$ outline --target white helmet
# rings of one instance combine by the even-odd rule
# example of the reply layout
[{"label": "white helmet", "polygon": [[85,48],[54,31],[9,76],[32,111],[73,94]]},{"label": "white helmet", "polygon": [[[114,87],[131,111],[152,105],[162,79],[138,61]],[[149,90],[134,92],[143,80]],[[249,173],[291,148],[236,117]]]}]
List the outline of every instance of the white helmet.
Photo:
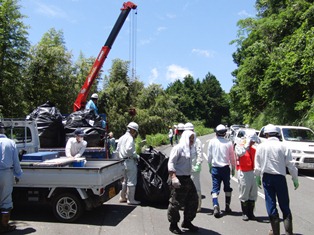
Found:
[{"label": "white helmet", "polygon": [[183,132],[184,128],[184,124],[183,123],[179,123],[177,127],[178,130],[182,130]]},{"label": "white helmet", "polygon": [[194,125],[193,124],[188,122],[189,123],[185,123],[184,128],[184,130],[194,130]]},{"label": "white helmet", "polygon": [[92,100],[93,99],[98,99],[98,94],[94,93],[91,95]]},{"label": "white helmet", "polygon": [[136,131],[137,133],[139,128],[139,127],[137,123],[133,122],[130,122],[127,127]]},{"label": "white helmet", "polygon": [[248,132],[247,130],[245,137],[246,135],[247,140],[248,138],[249,140],[254,142],[256,143],[260,142],[257,140],[259,140],[255,131],[253,130],[249,130]]},{"label": "white helmet", "polygon": [[215,128],[215,132],[219,135],[224,135],[227,131],[227,129],[224,125],[220,124]]},{"label": "white helmet", "polygon": [[279,133],[278,129],[272,124],[267,124],[269,125],[266,125],[264,129],[264,133]]}]

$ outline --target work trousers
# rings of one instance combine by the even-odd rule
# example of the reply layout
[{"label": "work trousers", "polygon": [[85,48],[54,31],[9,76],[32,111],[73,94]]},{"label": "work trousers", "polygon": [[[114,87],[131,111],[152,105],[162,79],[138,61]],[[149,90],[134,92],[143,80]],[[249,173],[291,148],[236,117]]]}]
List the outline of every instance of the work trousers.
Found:
[{"label": "work trousers", "polygon": [[213,186],[212,189],[211,194],[215,194],[219,195],[220,191],[221,183],[222,181],[224,185],[223,191],[224,189],[224,192],[232,192],[233,189],[230,186],[230,168],[228,164],[227,166],[221,167],[212,167],[211,176],[212,174],[212,182]]},{"label": "work trousers", "polygon": [[195,218],[197,210],[198,204],[198,197],[195,186],[190,176],[177,176],[181,184],[180,188],[177,188],[171,187],[171,196],[169,200],[169,204],[167,213],[168,217],[168,221],[171,223],[178,223],[180,220],[180,216],[179,209],[184,206],[184,220],[187,221],[191,221]]},{"label": "work trousers", "polygon": [[14,180],[13,170],[11,169],[0,169],[0,209],[11,209],[13,208],[12,195]]},{"label": "work trousers", "polygon": [[254,201],[258,200],[257,199],[257,186],[255,178],[254,171],[245,171],[238,170],[238,179],[239,197],[240,201],[244,202],[249,200]]},{"label": "work trousers", "polygon": [[278,211],[276,205],[276,197],[277,197],[279,205],[280,208],[283,214],[283,218],[285,218],[291,213],[289,205],[289,196],[287,184],[286,179],[286,177],[282,175],[277,175],[265,173],[263,175],[263,185],[264,189],[266,206],[267,212],[269,216],[273,216],[278,215]]},{"label": "work trousers", "polygon": [[123,182],[129,187],[136,186],[137,182],[137,161],[134,159],[126,159],[124,162],[125,171],[124,172],[124,178]]}]

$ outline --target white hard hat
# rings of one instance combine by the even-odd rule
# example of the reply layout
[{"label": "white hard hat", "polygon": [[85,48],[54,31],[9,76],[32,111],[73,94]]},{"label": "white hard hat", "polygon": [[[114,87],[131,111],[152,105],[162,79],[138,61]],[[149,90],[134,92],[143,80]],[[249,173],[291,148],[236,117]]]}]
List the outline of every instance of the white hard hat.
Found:
[{"label": "white hard hat", "polygon": [[224,125],[220,124],[215,128],[215,132],[219,134],[225,134],[227,131],[227,129]]},{"label": "white hard hat", "polygon": [[136,131],[137,133],[139,128],[139,127],[137,123],[133,122],[130,122],[127,127]]},{"label": "white hard hat", "polygon": [[264,133],[279,133],[278,129],[272,124],[267,124],[269,125],[266,125],[264,129]]},{"label": "white hard hat", "polygon": [[184,130],[194,130],[194,125],[193,124],[188,122],[189,123],[185,123],[184,128]]},{"label": "white hard hat", "polygon": [[256,132],[254,130],[251,130],[247,131],[245,135],[247,139],[250,139],[248,140],[252,141],[256,143],[259,142],[258,139]]},{"label": "white hard hat", "polygon": [[183,123],[179,123],[177,129],[180,130],[184,130],[184,124]]},{"label": "white hard hat", "polygon": [[91,95],[92,100],[93,99],[98,99],[98,94],[94,93]]}]

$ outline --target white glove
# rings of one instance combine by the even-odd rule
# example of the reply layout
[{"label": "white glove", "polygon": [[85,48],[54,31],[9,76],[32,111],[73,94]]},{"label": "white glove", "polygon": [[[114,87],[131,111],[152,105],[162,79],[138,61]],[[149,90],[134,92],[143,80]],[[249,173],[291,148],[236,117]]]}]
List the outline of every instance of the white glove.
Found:
[{"label": "white glove", "polygon": [[175,189],[176,188],[180,188],[181,185],[179,179],[177,177],[174,177],[171,179],[172,185]]}]

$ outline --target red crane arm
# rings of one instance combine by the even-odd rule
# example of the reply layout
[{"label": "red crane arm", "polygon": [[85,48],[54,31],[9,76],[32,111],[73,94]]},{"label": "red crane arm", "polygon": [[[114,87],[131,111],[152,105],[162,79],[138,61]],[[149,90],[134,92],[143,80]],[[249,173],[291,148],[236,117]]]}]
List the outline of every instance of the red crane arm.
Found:
[{"label": "red crane arm", "polygon": [[74,111],[77,111],[85,108],[87,97],[91,88],[91,87],[99,72],[104,62],[107,57],[114,42],[128,15],[131,9],[136,9],[137,5],[129,1],[130,2],[127,2],[123,3],[123,7],[121,8],[121,12],[108,38],[105,44],[102,48],[91,69],[78,95],[75,102],[73,107]]}]

